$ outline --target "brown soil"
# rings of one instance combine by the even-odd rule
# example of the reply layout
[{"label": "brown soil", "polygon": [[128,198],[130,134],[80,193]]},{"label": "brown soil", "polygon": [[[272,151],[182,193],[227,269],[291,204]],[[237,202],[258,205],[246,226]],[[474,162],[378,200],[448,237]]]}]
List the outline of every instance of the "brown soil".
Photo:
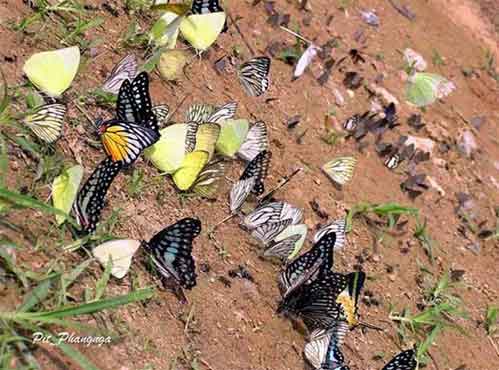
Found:
[{"label": "brown soil", "polygon": [[[340,272],[352,271],[359,262],[370,278],[365,287],[380,302],[379,306],[360,304],[362,320],[386,328],[385,332],[353,330],[347,338],[344,353],[352,369],[381,369],[385,361],[399,351],[395,324],[388,319],[391,305],[416,312],[423,293],[417,282],[421,263],[437,277],[449,269],[465,271],[460,293],[470,318],[458,321],[468,335],[444,330],[430,351],[433,358],[427,368],[440,369],[499,370],[499,358],[484,331],[483,320],[487,306],[499,303],[499,242],[482,241],[478,255],[465,247],[477,238],[468,232],[469,241],[458,230],[462,223],[455,214],[457,192],[472,194],[478,221],[487,220],[489,229],[495,226],[494,207],[499,204],[497,160],[499,162],[498,121],[499,85],[482,68],[485,58],[484,45],[497,53],[497,36],[490,27],[491,21],[466,6],[466,1],[404,1],[418,17],[413,23],[403,17],[385,0],[357,0],[344,13],[328,0],[310,1],[311,11],[299,10],[296,1],[276,0],[275,7],[280,13],[288,13],[303,35],[321,44],[337,36],[343,51],[360,47],[376,64],[377,71],[368,63],[357,67],[371,83],[377,74],[384,73],[383,86],[399,99],[398,112],[402,125],[394,130],[393,138],[404,132],[424,137],[445,130],[452,149],[446,153],[435,152],[433,157],[445,159],[448,167],[439,167],[431,161],[420,164],[417,171],[431,175],[445,190],[443,198],[431,188],[413,202],[399,188],[405,177],[401,171],[390,172],[375,153],[372,144],[360,154],[351,140],[332,146],[325,143],[324,117],[334,105],[333,87],[341,87],[342,74],[336,71],[326,86],[320,87],[314,78],[320,74],[318,63],[298,81],[291,81],[292,68],[274,57],[272,64],[272,85],[264,98],[252,99],[245,96],[233,75],[218,76],[212,64],[236,45],[249,57],[241,38],[233,26],[202,59],[194,58],[183,80],[176,85],[164,83],[154,74],[151,93],[154,101],[175,108],[187,96],[174,119],[180,120],[187,106],[195,101],[219,104],[232,100],[239,102],[238,116],[264,120],[269,127],[273,154],[272,170],[267,182],[269,189],[298,166],[307,168],[277,196],[303,208],[309,228],[324,222],[311,209],[310,202],[315,198],[332,219],[343,216],[346,210],[358,202],[396,202],[417,207],[428,220],[430,234],[438,243],[436,264],[431,266],[424,252],[412,237],[413,220],[405,234],[373,247],[372,235],[363,223],[356,222],[345,249],[336,256],[335,267]],[[196,240],[194,252],[199,276],[197,286],[188,294],[189,304],[182,306],[170,292],[160,292],[149,304],[128,306],[102,316],[107,324],[124,334],[110,346],[80,348],[101,369],[192,369],[181,359],[194,353],[200,360],[198,369],[304,369],[303,351],[305,336],[287,320],[274,314],[279,296],[276,281],[278,267],[258,257],[259,251],[253,240],[232,221],[217,229],[217,245],[204,233]],[[126,189],[131,174],[121,174],[113,185],[103,219],[114,209],[122,208],[114,234],[122,237],[144,239],[181,217],[195,215],[201,219],[205,231],[228,214],[225,200],[230,184],[222,185],[218,202],[207,202],[196,198],[180,199],[169,180],[159,180],[153,167],[140,159],[135,166],[146,172],[144,189],[138,198],[130,198]],[[66,97],[70,119],[64,137],[56,146],[67,162],[82,161],[87,176],[104,155],[87,145],[91,128],[71,101],[99,84],[126,51],[117,49],[117,41],[135,17],[127,15],[118,4],[118,19],[102,9],[100,2],[91,1],[97,8],[91,11],[107,20],[103,27],[87,33],[88,40],[103,37],[105,42],[96,48],[96,58],[87,60]],[[443,102],[431,105],[423,115],[428,129],[415,134],[405,121],[414,110],[404,102],[400,71],[404,65],[399,52],[408,47],[420,52],[429,63],[429,69],[454,81],[458,89]],[[26,34],[13,32],[8,22],[18,22],[31,11],[19,0],[0,0],[0,61],[11,85],[22,83],[22,63],[34,52],[61,46],[56,39],[42,32]],[[64,255],[54,246],[60,235],[40,212],[19,211],[7,217],[37,236],[39,249],[25,248],[17,257],[21,263],[41,271],[56,257],[73,267],[81,258],[77,255]],[[269,25],[263,5],[251,6],[249,1],[232,1],[230,12],[256,52],[260,55],[271,41],[294,42],[293,37]],[[335,189],[319,169],[327,160],[350,153],[359,159],[353,180],[341,191]],[[10,146],[8,186],[17,189],[32,183],[37,163],[24,155],[18,147]],[[471,160],[459,155],[454,145],[461,131],[470,128],[454,111],[466,118],[484,115],[488,120],[475,134],[480,148]],[[343,108],[336,108],[338,122],[369,108],[368,94],[360,88]],[[75,368],[50,345],[34,352],[46,369]],[[382,24],[376,29],[362,23],[358,10],[375,8]],[[130,291],[131,278],[112,282],[106,293],[113,295]],[[229,270],[245,265],[255,282],[227,277]],[[151,277],[138,263],[131,273],[144,285],[153,283]],[[96,279],[88,273],[72,294],[82,301],[82,289]],[[303,118],[295,130],[287,131],[285,121],[298,113]],[[48,199],[48,187],[38,182],[33,189],[40,199]],[[231,162],[227,176],[234,179],[241,173],[241,163]],[[361,29],[367,38],[364,49],[352,36]],[[28,239],[7,230],[0,232],[29,246]],[[431,63],[435,50],[444,58],[444,65],[435,66]],[[139,24],[148,30],[154,18],[139,16]],[[109,113],[91,106],[87,109],[93,117]],[[483,1],[484,9],[497,9],[497,3]],[[194,312],[187,330],[182,319]],[[373,360],[374,354],[385,352],[384,361]],[[463,68],[475,70],[472,77],[463,76]],[[1,298],[13,308],[12,294]],[[230,288],[219,281],[222,276],[231,280]],[[102,270],[95,264],[92,271],[96,277]],[[220,247],[229,253],[224,259],[219,252]],[[209,266],[209,271],[200,272],[200,265]],[[300,144],[295,139],[307,130]],[[334,17],[330,25],[325,24],[330,15]],[[445,141],[442,134],[432,138]],[[310,18],[310,26],[303,25]]]}]

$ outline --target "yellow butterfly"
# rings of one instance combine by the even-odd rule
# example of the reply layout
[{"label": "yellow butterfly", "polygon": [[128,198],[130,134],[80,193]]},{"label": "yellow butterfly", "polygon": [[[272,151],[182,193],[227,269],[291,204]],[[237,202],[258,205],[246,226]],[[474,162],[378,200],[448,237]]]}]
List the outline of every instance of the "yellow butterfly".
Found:
[{"label": "yellow butterfly", "polygon": [[205,151],[196,150],[186,154],[181,166],[174,174],[173,177],[174,182],[178,188],[183,191],[190,189],[193,185],[206,164],[208,163],[209,157],[209,153]]},{"label": "yellow butterfly", "polygon": [[51,97],[59,97],[63,92],[69,88],[78,70],[80,61],[80,51],[78,46],[71,47],[57,50],[43,52],[32,55],[24,64],[23,71],[31,82],[39,89]]}]

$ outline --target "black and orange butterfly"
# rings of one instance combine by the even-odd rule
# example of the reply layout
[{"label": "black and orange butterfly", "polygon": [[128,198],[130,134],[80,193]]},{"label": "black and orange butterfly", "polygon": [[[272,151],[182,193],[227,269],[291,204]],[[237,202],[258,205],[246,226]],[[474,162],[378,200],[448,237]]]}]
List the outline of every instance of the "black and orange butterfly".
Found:
[{"label": "black and orange butterfly", "polygon": [[117,105],[117,118],[98,123],[98,130],[105,150],[109,157],[115,162],[119,162],[125,165],[129,165],[136,160],[143,150],[155,143],[160,137],[158,126],[158,120],[153,109],[149,93],[149,80],[146,72],[141,72],[131,83],[126,79],[122,84],[119,91]]}]

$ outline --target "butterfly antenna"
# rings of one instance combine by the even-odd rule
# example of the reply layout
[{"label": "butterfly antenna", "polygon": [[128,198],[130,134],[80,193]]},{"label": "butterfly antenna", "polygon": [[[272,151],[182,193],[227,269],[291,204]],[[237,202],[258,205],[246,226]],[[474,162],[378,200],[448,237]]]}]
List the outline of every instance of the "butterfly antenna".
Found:
[{"label": "butterfly antenna", "polygon": [[278,186],[271,190],[264,196],[261,199],[258,203],[259,205],[264,203],[271,199],[274,193],[275,193],[282,188],[288,183],[299,173],[303,170],[303,168],[299,168],[294,171],[294,172],[287,176],[284,176]]},{"label": "butterfly antenna", "polygon": [[96,127],[96,125],[94,121],[89,115],[79,104],[75,104],[76,108],[81,112],[92,125],[92,126]]}]

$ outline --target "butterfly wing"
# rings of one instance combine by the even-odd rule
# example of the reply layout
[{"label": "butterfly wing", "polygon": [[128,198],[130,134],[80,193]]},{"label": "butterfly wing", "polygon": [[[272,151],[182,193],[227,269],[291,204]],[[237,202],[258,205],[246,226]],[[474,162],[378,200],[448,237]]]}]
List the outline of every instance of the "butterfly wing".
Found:
[{"label": "butterfly wing", "polygon": [[198,219],[190,218],[185,218],[167,227],[155,235],[145,246],[146,250],[150,253],[153,261],[160,273],[165,278],[174,278],[184,289],[192,289],[196,284],[195,262],[192,256],[192,246],[193,240],[201,233],[201,223]]},{"label": "butterfly wing", "polygon": [[325,164],[322,169],[333,181],[340,185],[344,185],[352,178],[355,165],[356,165],[356,159],[353,157],[341,157],[333,160]]},{"label": "butterfly wing", "polygon": [[100,129],[102,142],[105,150],[112,160],[122,162],[127,165],[132,164],[145,149],[158,141],[160,136],[159,132],[143,126],[135,124],[116,121],[109,121],[102,125]]},{"label": "butterfly wing", "polygon": [[[224,12],[224,9],[220,5],[219,0],[195,0],[192,2],[191,9],[193,14],[204,14],[220,12]],[[226,21],[221,32],[226,32],[228,28]]]},{"label": "butterfly wing", "polygon": [[319,329],[313,331],[310,336],[310,341],[305,346],[304,352],[307,359],[316,369],[338,370],[340,366],[342,366],[344,361],[344,357],[340,350],[340,346],[342,345],[348,329],[348,325],[341,321],[340,321],[335,324],[333,328],[327,330]]},{"label": "butterfly wing", "polygon": [[329,233],[322,238],[308,251],[289,263],[284,271],[280,275],[280,283],[283,289],[285,290],[289,289],[300,276],[305,273],[319,262],[324,270],[330,271],[333,265],[333,250],[336,240],[336,235],[333,233]]},{"label": "butterfly wing", "polygon": [[266,257],[277,257],[283,260],[287,259],[289,255],[294,251],[296,242],[302,237],[298,234],[294,234],[280,241],[272,243],[265,251],[263,255]]},{"label": "butterfly wing", "polygon": [[254,159],[259,153],[263,151],[268,150],[268,136],[266,124],[262,120],[254,124],[249,130],[245,140],[239,149],[237,154],[246,161],[250,161]]},{"label": "butterfly wing", "polygon": [[314,243],[316,243],[323,238],[325,234],[334,233],[336,238],[333,248],[335,250],[339,250],[344,246],[346,239],[346,219],[339,219],[334,221],[331,223],[326,225],[317,231],[314,237]]},{"label": "butterfly wing", "polygon": [[394,357],[391,361],[384,366],[382,370],[413,370],[416,368],[417,364],[415,357],[415,352],[413,349],[409,349],[400,353]]},{"label": "butterfly wing", "polygon": [[110,158],[106,158],[99,164],[80,190],[73,205],[73,211],[80,226],[85,234],[95,231],[97,224],[100,219],[100,215],[103,208],[106,194],[110,186],[122,167],[121,162],[113,162]]},{"label": "butterfly wing", "polygon": [[271,151],[262,151],[252,160],[248,164],[240,178],[240,180],[245,180],[252,177],[255,177],[255,183],[253,188],[252,193],[258,196],[264,193],[264,185],[263,181],[268,173],[271,156]]},{"label": "butterfly wing", "polygon": [[195,122],[197,123],[210,122],[209,119],[213,113],[215,109],[212,105],[206,104],[194,104],[189,107],[186,113],[186,117],[185,118],[186,122]]},{"label": "butterfly wing", "polygon": [[277,222],[281,220],[281,213],[283,209],[285,202],[273,202],[261,206],[257,208],[253,211],[244,217],[242,224],[249,230],[254,229],[263,224]]},{"label": "butterfly wing", "polygon": [[209,157],[208,152],[195,150],[195,151],[186,154],[179,169],[173,174],[173,180],[175,184],[181,191],[185,191],[190,189],[195,183],[204,167],[208,163]]},{"label": "butterfly wing", "polygon": [[55,142],[61,135],[63,126],[64,117],[66,112],[66,108],[63,104],[46,104],[39,107],[31,114],[25,117],[23,121],[33,132],[37,137],[46,142],[49,143]]},{"label": "butterfly wing", "polygon": [[267,57],[256,57],[240,65],[238,72],[238,76],[243,88],[248,95],[257,97],[263,94],[269,87],[268,73],[269,74],[271,60]]},{"label": "butterfly wing", "polygon": [[237,109],[237,103],[235,102],[230,102],[226,104],[215,110],[208,118],[206,122],[222,124],[225,120],[232,119],[234,116]]},{"label": "butterfly wing", "polygon": [[346,276],[347,281],[347,285],[343,291],[338,294],[336,301],[341,307],[342,311],[342,317],[351,327],[357,325],[357,307],[361,290],[362,290],[365,280],[366,276],[364,272],[353,272]]},{"label": "butterfly wing", "polygon": [[125,80],[132,81],[136,75],[138,67],[137,62],[136,56],[133,54],[129,54],[122,59],[113,69],[111,73],[102,86],[102,90],[112,94],[118,94],[121,86]]},{"label": "butterfly wing", "polygon": [[217,190],[219,180],[223,177],[225,168],[223,160],[213,160],[206,165],[200,173],[194,184],[192,188],[195,193],[201,196],[209,199],[213,199],[215,194]]},{"label": "butterfly wing", "polygon": [[112,261],[111,275],[119,279],[123,278],[129,271],[132,261],[133,256],[141,244],[138,240],[125,239],[123,240],[114,240],[106,242],[92,249],[92,254],[99,262],[105,268],[110,258]]},{"label": "butterfly wing", "polygon": [[291,224],[291,219],[288,219],[280,221],[271,223],[265,223],[259,226],[251,232],[251,236],[263,243],[265,245],[269,244],[274,238],[278,235],[287,227]]},{"label": "butterfly wing", "polygon": [[250,178],[242,180],[237,181],[232,187],[230,193],[230,209],[231,213],[235,213],[242,205],[251,192],[255,185],[256,177],[250,177]]},{"label": "butterfly wing", "polygon": [[167,126],[169,114],[169,107],[166,105],[157,105],[152,108],[152,111],[156,117],[158,124],[159,127],[162,127]]}]

